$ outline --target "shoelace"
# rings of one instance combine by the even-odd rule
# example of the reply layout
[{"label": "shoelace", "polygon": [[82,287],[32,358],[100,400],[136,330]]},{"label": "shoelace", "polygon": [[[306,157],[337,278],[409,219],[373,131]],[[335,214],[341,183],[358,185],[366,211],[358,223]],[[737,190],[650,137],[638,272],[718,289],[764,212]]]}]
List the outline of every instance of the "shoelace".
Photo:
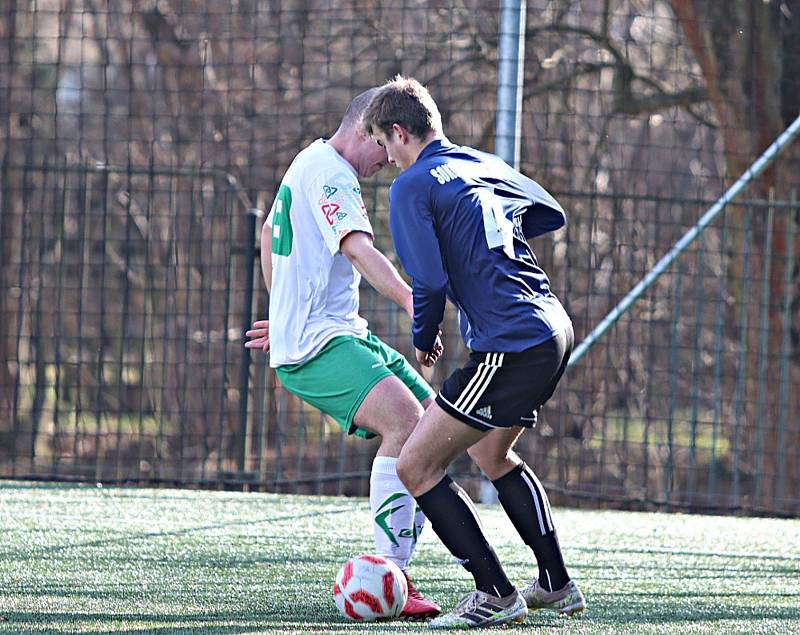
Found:
[{"label": "shoelace", "polygon": [[532,592],[535,593],[543,593],[548,595],[554,592],[552,591],[546,591],[539,582],[537,577],[532,579],[526,580],[526,584],[533,585]]},{"label": "shoelace", "polygon": [[478,591],[473,591],[462,598],[457,604],[453,612],[470,612],[477,608],[479,601]]}]

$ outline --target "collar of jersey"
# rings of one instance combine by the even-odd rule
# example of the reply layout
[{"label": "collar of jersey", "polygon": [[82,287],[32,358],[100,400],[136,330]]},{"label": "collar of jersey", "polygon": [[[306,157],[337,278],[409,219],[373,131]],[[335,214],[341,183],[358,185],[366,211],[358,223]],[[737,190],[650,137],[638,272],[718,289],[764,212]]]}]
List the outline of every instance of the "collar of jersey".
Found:
[{"label": "collar of jersey", "polygon": [[352,174],[358,178],[358,174],[356,169],[329,144],[329,139],[323,138],[319,138],[314,142],[321,142],[322,144],[330,154],[336,158],[336,160],[349,170]]},{"label": "collar of jersey", "polygon": [[417,160],[427,157],[440,151],[455,147],[447,138],[440,138],[432,141],[422,149]]}]

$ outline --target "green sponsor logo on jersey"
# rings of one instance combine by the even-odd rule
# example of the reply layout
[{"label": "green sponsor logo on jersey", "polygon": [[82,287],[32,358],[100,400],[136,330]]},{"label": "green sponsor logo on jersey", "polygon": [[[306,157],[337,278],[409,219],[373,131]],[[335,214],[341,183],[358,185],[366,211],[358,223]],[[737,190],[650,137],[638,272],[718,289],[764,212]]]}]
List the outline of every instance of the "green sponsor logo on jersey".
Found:
[{"label": "green sponsor logo on jersey", "polygon": [[272,232],[272,253],[283,256],[289,256],[292,250],[293,234],[290,212],[292,201],[292,194],[290,188],[282,183],[279,189],[274,205],[273,223]]}]

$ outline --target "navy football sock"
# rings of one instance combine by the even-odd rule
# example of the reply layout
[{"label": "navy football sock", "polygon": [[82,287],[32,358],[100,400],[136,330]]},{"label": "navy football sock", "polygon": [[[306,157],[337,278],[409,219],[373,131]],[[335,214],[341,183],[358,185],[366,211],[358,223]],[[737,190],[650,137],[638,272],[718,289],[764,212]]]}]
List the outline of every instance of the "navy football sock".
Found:
[{"label": "navy football sock", "polygon": [[500,502],[523,540],[533,551],[539,567],[538,581],[544,589],[550,591],[561,589],[569,582],[570,578],[566,570],[551,515],[549,501],[545,491],[535,474],[525,463],[521,463],[509,473],[492,482],[498,492]]}]

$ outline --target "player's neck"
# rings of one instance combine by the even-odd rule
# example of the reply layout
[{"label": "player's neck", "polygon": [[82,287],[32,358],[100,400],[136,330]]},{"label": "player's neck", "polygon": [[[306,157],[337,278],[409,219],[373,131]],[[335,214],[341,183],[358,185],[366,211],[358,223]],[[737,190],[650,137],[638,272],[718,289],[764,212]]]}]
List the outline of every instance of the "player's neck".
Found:
[{"label": "player's neck", "polygon": [[349,154],[349,145],[344,135],[337,131],[334,135],[327,140],[328,145],[334,149],[340,156],[349,162],[347,155]]},{"label": "player's neck", "polygon": [[345,129],[339,128],[327,142],[329,146],[333,148],[339,156],[352,166],[354,170],[357,170],[359,148],[358,150],[358,135],[353,129]]},{"label": "player's neck", "polygon": [[422,152],[427,146],[436,141],[442,140],[445,138],[442,132],[432,132],[420,139],[418,139],[413,137],[411,138],[413,158],[412,164],[416,162]]}]

